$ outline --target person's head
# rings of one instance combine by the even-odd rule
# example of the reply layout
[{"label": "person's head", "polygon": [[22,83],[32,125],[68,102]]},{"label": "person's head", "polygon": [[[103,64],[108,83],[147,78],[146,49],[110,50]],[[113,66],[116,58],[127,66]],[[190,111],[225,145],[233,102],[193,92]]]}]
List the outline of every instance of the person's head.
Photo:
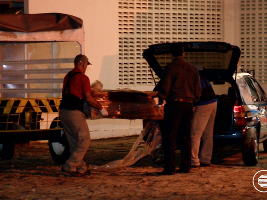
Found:
[{"label": "person's head", "polygon": [[98,80],[97,80],[91,84],[91,88],[93,92],[97,92],[102,90],[103,86],[103,84]]},{"label": "person's head", "polygon": [[87,65],[91,65],[91,64],[88,59],[85,55],[80,54],[76,56],[74,60],[74,64],[75,68],[79,68],[84,74],[87,68]]},{"label": "person's head", "polygon": [[170,47],[170,53],[174,58],[176,57],[183,56],[184,49],[183,48],[179,43],[172,43]]}]

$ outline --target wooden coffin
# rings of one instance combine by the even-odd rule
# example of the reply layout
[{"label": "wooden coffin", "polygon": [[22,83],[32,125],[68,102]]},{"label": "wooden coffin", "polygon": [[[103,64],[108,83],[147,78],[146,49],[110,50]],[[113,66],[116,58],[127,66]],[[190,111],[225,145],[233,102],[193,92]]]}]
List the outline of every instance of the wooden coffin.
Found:
[{"label": "wooden coffin", "polygon": [[[105,116],[105,118],[131,119],[145,119],[158,120],[163,119],[162,113],[161,115],[158,110],[158,106],[152,97],[156,97],[157,93],[152,91],[145,92],[129,90],[102,90],[104,91],[94,92],[93,96],[104,108],[105,106],[109,114],[108,116]],[[84,107],[84,111],[86,118],[91,119],[96,119],[103,118],[100,113],[97,109],[93,108],[86,103],[85,103]]]}]

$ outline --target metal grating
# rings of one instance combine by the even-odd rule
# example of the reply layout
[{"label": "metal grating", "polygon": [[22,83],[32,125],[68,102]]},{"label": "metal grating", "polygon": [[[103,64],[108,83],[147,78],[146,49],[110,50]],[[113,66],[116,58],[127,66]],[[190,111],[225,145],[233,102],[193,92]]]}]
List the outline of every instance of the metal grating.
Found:
[{"label": "metal grating", "polygon": [[[119,50],[119,86],[144,86],[155,85],[148,65],[142,57],[142,53],[149,45],[159,43],[183,41],[222,41],[223,37],[222,32],[222,0],[215,0],[211,1],[205,0],[118,0]],[[158,81],[157,76],[155,81]]]},{"label": "metal grating", "polygon": [[240,37],[241,59],[241,68],[245,69],[246,71],[255,70],[255,77],[259,82],[263,83],[267,83],[267,70],[265,67],[267,64],[267,0],[240,0]]}]

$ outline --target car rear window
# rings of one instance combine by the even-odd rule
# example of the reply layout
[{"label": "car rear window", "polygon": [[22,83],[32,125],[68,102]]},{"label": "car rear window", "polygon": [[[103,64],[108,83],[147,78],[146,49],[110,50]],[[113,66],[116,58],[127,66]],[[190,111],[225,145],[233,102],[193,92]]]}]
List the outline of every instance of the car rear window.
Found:
[{"label": "car rear window", "polygon": [[258,95],[260,99],[260,101],[266,101],[266,94],[265,93],[258,82],[254,79],[252,77],[251,82],[252,80],[254,87],[255,85],[255,89],[257,90]]},{"label": "car rear window", "polygon": [[258,95],[258,93],[252,82],[252,80],[248,77],[244,77],[244,79],[246,82],[250,90],[252,96],[252,100],[255,102],[261,101],[260,100],[260,99]]},{"label": "car rear window", "polygon": [[[188,61],[194,65],[200,65],[205,69],[228,69],[232,54],[231,50],[226,53],[218,52],[184,52],[184,60]],[[159,55],[155,55],[155,57],[162,68],[172,61],[169,54],[161,54]]]},{"label": "car rear window", "polygon": [[252,104],[255,102],[252,100],[258,98],[254,96],[256,95],[253,96],[251,93],[251,91],[248,85],[244,79],[242,77],[241,79],[237,79],[236,81],[240,91],[241,95],[241,97],[246,104]]}]

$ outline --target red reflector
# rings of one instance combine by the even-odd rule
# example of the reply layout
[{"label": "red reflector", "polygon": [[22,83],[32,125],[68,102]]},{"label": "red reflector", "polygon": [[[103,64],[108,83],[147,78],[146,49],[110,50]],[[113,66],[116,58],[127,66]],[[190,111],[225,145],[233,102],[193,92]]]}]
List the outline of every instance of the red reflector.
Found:
[{"label": "red reflector", "polygon": [[246,118],[242,118],[244,117],[240,118],[235,118],[235,120],[234,125],[237,126],[242,126],[242,127],[246,126],[247,122],[246,123]]}]

